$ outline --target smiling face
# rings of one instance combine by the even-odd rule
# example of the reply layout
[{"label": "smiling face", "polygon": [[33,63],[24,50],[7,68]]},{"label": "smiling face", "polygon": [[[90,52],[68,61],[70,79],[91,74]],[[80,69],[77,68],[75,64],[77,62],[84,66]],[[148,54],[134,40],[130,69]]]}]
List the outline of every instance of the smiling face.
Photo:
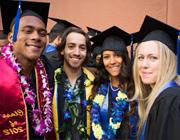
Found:
[{"label": "smiling face", "polygon": [[79,33],[73,32],[72,32],[68,34],[66,40],[65,48],[64,49],[61,53],[64,57],[64,67],[67,67],[73,69],[81,69],[82,65],[86,58],[87,53],[86,40],[85,36]]},{"label": "smiling face", "polygon": [[156,42],[152,41],[146,41],[148,42],[143,42],[138,46],[137,63],[138,72],[140,76],[143,83],[146,84],[154,85],[156,83],[158,75],[160,64],[160,55],[159,53],[160,51]]},{"label": "smiling face", "polygon": [[103,63],[106,70],[110,75],[112,77],[118,77],[120,73],[121,67],[123,60],[121,56],[113,51],[111,51],[105,50],[107,51],[103,51],[102,57],[103,59]]},{"label": "smiling face", "polygon": [[39,58],[46,44],[46,33],[45,24],[38,18],[34,16],[23,16],[25,17],[21,17],[20,21],[19,28],[17,36],[17,40],[14,44],[14,45],[13,49],[16,56],[17,57],[21,59],[25,59],[31,61],[33,61]]}]

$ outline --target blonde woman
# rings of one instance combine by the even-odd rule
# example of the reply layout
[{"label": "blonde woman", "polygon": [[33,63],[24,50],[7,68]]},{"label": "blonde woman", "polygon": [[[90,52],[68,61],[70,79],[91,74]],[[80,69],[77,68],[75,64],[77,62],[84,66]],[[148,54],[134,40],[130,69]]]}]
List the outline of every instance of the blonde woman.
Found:
[{"label": "blonde woman", "polygon": [[[139,33],[139,38],[143,38],[136,51],[136,53],[133,70],[134,75],[135,89],[135,95],[133,99],[138,99],[138,109],[140,121],[139,124],[139,139],[144,140],[173,140],[180,139],[180,132],[179,134],[180,126],[180,88],[176,82],[175,83],[177,62],[176,61],[176,47],[175,43],[177,35],[177,30],[167,25],[148,16],[147,15]],[[141,36],[144,35],[144,38]]]}]

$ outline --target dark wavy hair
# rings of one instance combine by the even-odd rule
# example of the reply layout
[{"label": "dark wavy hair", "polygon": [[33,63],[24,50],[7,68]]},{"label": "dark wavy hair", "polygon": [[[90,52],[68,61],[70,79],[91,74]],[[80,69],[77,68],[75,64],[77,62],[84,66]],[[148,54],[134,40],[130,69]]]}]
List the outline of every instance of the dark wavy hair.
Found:
[{"label": "dark wavy hair", "polygon": [[69,34],[73,32],[73,33],[77,33],[81,34],[85,37],[86,41],[86,43],[87,53],[86,58],[83,64],[83,65],[87,62],[89,61],[91,54],[91,44],[89,38],[89,36],[80,28],[74,27],[70,27],[66,29],[62,35],[62,39],[60,45],[57,47],[61,58],[62,58],[61,60],[63,60],[63,59],[63,55],[61,55],[61,53],[64,49],[66,44],[66,39]]},{"label": "dark wavy hair", "polygon": [[[128,92],[128,97],[131,98],[133,96],[134,92],[134,85],[132,73],[132,64],[128,55],[128,53],[127,49],[125,49],[121,51],[116,51],[114,52],[121,56],[123,61],[122,62],[121,68],[119,76],[120,85],[119,85],[121,89],[129,91]],[[94,97],[96,94],[98,89],[101,84],[105,84],[109,82],[109,74],[106,70],[103,63],[103,57],[101,57],[99,65],[98,64],[97,68],[99,72],[94,81],[93,84],[94,85],[92,90]],[[103,52],[102,51],[101,56],[103,56]]]}]

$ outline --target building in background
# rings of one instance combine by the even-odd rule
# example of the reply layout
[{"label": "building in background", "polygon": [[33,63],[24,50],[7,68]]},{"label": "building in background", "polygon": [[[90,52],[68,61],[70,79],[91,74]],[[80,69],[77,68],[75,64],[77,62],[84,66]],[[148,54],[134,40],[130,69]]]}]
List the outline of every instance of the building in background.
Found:
[{"label": "building in background", "polygon": [[[29,0],[32,1],[51,2],[49,16],[54,17],[61,18],[69,21],[79,26],[85,30],[87,30],[86,27],[88,26],[96,29],[102,31],[114,25],[119,27],[128,32],[131,33],[138,31],[144,19],[145,15],[149,15],[158,19],[175,27],[180,29],[180,1],[178,0],[135,0],[134,1],[130,0],[75,0],[77,1],[69,0]],[[49,31],[55,23],[54,21],[48,20],[48,25],[47,27]],[[0,30],[2,30],[2,24],[0,19]]]}]

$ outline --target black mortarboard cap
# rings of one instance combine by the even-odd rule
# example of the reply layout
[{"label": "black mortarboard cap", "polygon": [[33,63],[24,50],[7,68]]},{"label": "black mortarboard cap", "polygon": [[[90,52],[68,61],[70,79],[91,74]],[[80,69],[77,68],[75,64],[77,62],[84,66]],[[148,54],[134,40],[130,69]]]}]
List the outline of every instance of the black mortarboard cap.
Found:
[{"label": "black mortarboard cap", "polygon": [[94,46],[93,51],[92,52],[93,56],[98,56],[96,55],[101,54],[102,47],[100,46]]},{"label": "black mortarboard cap", "polygon": [[139,43],[141,41],[140,37],[141,39],[139,32],[135,32],[131,34],[131,40],[133,40],[132,44],[133,43]]},{"label": "black mortarboard cap", "polygon": [[[21,17],[24,16],[32,15],[37,17],[41,19],[45,24],[46,25],[47,25],[47,21],[49,10],[50,3],[40,2],[21,1]],[[3,27],[5,34],[8,34],[10,30],[10,26],[12,26],[18,9],[18,5],[19,3],[18,1],[14,1],[6,0],[7,1],[3,1],[1,5],[1,9],[2,19]]]},{"label": "black mortarboard cap", "polygon": [[93,56],[95,56],[99,54],[101,54],[101,49],[102,47],[100,43],[98,42],[96,42],[95,38],[93,42],[92,41],[93,45],[92,43],[91,48]]},{"label": "black mortarboard cap", "polygon": [[107,50],[117,51],[121,51],[127,48],[125,47],[129,45],[130,45],[131,41],[131,35],[128,33],[115,26],[114,26],[102,32],[98,35],[92,38],[91,37],[91,41],[95,42],[97,44],[101,44],[102,46],[102,51]]},{"label": "black mortarboard cap", "polygon": [[102,32],[98,30],[90,27],[87,27],[88,31],[87,34],[93,37],[101,33]]},{"label": "black mortarboard cap", "polygon": [[136,40],[139,40],[141,42],[155,40],[159,41],[164,44],[171,50],[176,54],[176,50],[177,46],[176,44],[178,35],[178,30],[173,27],[162,22],[149,16],[146,16],[138,34],[137,33],[136,38],[140,38]]},{"label": "black mortarboard cap", "polygon": [[175,28],[160,21],[149,16],[146,16],[139,32],[139,33],[136,34],[136,38],[138,38],[137,40],[140,42],[155,40],[159,41],[164,44],[173,52],[177,55],[177,74],[180,75],[180,38],[180,32]]},{"label": "black mortarboard cap", "polygon": [[57,22],[52,28],[50,32],[51,33],[52,32],[56,32],[61,34],[69,27],[74,27],[81,28],[72,23],[66,20],[55,18],[50,17],[48,18],[56,22]]}]

